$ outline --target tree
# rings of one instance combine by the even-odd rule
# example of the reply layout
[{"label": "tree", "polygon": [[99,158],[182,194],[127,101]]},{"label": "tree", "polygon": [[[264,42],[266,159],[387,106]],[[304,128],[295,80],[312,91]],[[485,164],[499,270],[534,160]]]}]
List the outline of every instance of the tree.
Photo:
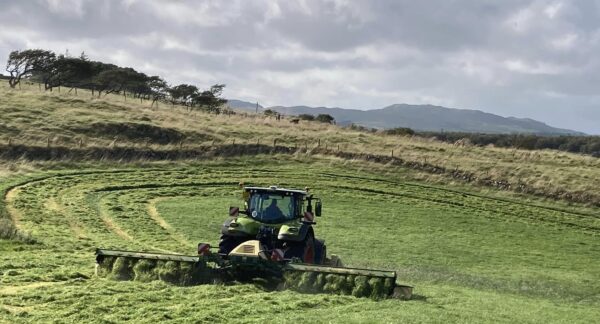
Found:
[{"label": "tree", "polygon": [[44,84],[46,89],[50,89],[64,85],[72,87],[80,86],[87,80],[92,77],[92,67],[90,62],[80,57],[79,58],[69,57],[64,55],[60,55],[52,62],[52,66],[45,72],[38,75],[38,76]]},{"label": "tree", "polygon": [[108,69],[101,72],[94,78],[94,83],[97,87],[99,97],[103,91],[107,95],[114,92],[119,92],[126,90],[135,91],[140,85],[145,83],[147,76],[144,74],[138,72],[131,68],[127,68],[115,67],[117,68]]},{"label": "tree", "polygon": [[271,117],[277,115],[277,112],[271,109],[267,109],[263,111],[263,114],[266,116]]},{"label": "tree", "polygon": [[6,71],[10,73],[9,80],[9,84],[11,88],[15,88],[20,82],[23,77],[29,77],[35,70],[41,73],[48,70],[52,64],[52,62],[56,57],[54,53],[50,51],[39,49],[31,49],[33,50],[16,51],[12,51],[9,56],[6,67]]},{"label": "tree", "polygon": [[193,102],[205,108],[209,112],[213,112],[217,114],[221,113],[221,107],[228,102],[227,100],[221,97],[223,91],[225,87],[225,84],[215,84],[208,90],[206,90],[198,94],[193,98]]},{"label": "tree", "polygon": [[167,97],[169,88],[167,82],[158,76],[152,76],[148,79],[147,84],[150,90],[150,95],[152,96],[152,100],[151,107],[153,107],[155,103],[159,100],[163,100]]},{"label": "tree", "polygon": [[335,118],[328,114],[320,114],[315,118],[315,120],[323,123],[334,124],[335,122]]},{"label": "tree", "polygon": [[181,84],[176,86],[172,87],[167,90],[171,100],[172,104],[178,103],[182,104],[186,106],[192,106],[192,99],[198,94],[198,89],[195,85]]},{"label": "tree", "polygon": [[297,117],[302,120],[313,121],[315,120],[315,116],[310,114],[301,114]]}]

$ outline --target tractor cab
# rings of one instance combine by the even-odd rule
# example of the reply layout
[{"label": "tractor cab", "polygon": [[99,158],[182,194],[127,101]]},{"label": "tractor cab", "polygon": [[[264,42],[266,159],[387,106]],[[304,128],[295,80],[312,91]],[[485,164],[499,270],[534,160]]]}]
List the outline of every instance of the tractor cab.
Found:
[{"label": "tractor cab", "polygon": [[245,213],[254,220],[266,224],[279,224],[283,223],[304,217],[306,212],[312,213],[312,200],[316,199],[319,211],[318,216],[320,216],[320,200],[311,196],[307,191],[278,188],[275,185],[267,188],[257,187],[245,187],[243,196],[246,209]]}]

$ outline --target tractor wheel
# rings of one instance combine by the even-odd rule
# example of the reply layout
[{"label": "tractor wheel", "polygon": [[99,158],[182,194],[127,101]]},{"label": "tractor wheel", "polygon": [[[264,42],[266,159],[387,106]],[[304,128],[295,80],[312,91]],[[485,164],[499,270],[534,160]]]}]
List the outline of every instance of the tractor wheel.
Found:
[{"label": "tractor wheel", "polygon": [[315,240],[312,234],[308,233],[304,241],[290,243],[289,248],[285,252],[285,258],[289,259],[294,258],[298,258],[304,263],[315,264]]},{"label": "tractor wheel", "polygon": [[315,264],[324,264],[326,259],[327,259],[327,253],[326,246],[322,240],[315,239]]},{"label": "tractor wheel", "polygon": [[218,253],[221,254],[228,254],[235,248],[240,244],[248,240],[244,237],[238,237],[222,234],[220,238],[219,245]]}]

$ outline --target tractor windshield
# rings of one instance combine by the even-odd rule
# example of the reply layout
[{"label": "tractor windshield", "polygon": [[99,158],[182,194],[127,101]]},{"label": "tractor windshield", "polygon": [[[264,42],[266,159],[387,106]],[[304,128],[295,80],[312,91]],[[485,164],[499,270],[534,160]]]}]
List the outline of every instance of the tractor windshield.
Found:
[{"label": "tractor windshield", "polygon": [[292,194],[280,193],[265,193],[258,192],[251,195],[249,202],[249,215],[256,220],[263,223],[270,223],[272,224],[285,222],[294,219],[296,215],[296,209],[294,196]]}]

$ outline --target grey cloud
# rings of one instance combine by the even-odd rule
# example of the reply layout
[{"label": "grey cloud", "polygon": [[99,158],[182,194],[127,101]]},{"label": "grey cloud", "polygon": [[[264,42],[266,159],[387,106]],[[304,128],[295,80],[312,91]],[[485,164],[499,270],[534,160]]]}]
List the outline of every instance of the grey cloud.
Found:
[{"label": "grey cloud", "polygon": [[4,60],[11,50],[27,47],[45,47],[62,53],[66,49],[75,54],[85,50],[91,58],[133,67],[151,74],[161,74],[173,83],[188,82],[204,87],[216,82],[227,83],[226,96],[269,104],[293,105],[302,104],[369,109],[396,103],[428,103],[483,110],[499,114],[534,118],[559,127],[567,127],[600,134],[600,97],[596,94],[600,85],[600,1],[541,0],[523,1],[393,1],[308,0],[304,1],[150,1],[68,0],[12,1],[0,0],[0,60]]}]

